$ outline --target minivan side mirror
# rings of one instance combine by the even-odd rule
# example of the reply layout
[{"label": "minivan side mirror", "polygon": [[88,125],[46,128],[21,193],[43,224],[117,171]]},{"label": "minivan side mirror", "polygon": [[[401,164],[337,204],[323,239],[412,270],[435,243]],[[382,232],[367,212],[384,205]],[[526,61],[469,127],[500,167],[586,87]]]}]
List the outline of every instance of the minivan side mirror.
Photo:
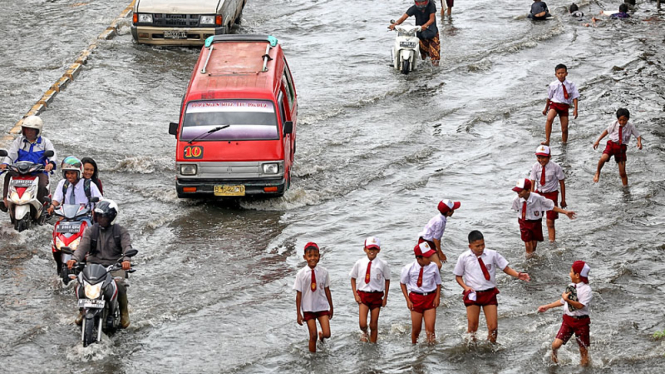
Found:
[{"label": "minivan side mirror", "polygon": [[293,131],[293,122],[291,121],[288,121],[284,122],[284,126],[283,129],[284,135],[289,134],[291,134]]},{"label": "minivan side mirror", "polygon": [[175,122],[171,122],[169,125],[169,134],[172,135],[176,136],[177,135],[177,131],[178,129],[179,123]]}]

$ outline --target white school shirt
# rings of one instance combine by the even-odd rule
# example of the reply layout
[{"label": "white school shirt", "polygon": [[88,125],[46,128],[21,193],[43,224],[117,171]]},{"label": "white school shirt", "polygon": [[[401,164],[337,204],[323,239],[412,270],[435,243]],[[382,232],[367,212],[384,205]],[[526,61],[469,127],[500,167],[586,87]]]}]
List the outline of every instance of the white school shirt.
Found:
[{"label": "white school shirt", "polygon": [[[84,183],[85,179],[81,178],[74,187],[69,186],[64,197],[64,202],[63,199],[63,195],[62,190],[66,179],[62,179],[58,184],[54,193],[52,201],[56,201],[62,205],[69,204],[79,204],[88,205],[88,199],[85,193],[84,187]],[[101,199],[102,196],[96,184],[91,181],[90,184],[90,193],[91,197],[97,197]],[[71,202],[70,199],[72,189],[74,190],[75,202]]]},{"label": "white school shirt", "polygon": [[[623,141],[622,139],[622,144],[629,144],[630,136],[632,135],[636,138],[640,137],[640,134],[633,124],[629,120],[623,128],[622,133]],[[619,125],[618,121],[614,121],[613,123],[608,126],[607,131],[609,135],[609,138],[612,142],[617,143],[619,142],[619,129],[620,125]]]},{"label": "white school shirt", "polygon": [[330,281],[327,269],[317,265],[314,269],[316,279],[317,287],[315,291],[311,291],[311,273],[312,269],[306,265],[305,267],[298,271],[293,289],[302,293],[301,298],[301,312],[317,312],[331,310],[324,290],[330,286]]},{"label": "white school shirt", "polygon": [[385,291],[385,281],[390,279],[391,271],[390,273],[390,268],[387,262],[377,257],[372,262],[370,273],[370,282],[365,284],[365,278],[369,262],[369,258],[365,257],[358,260],[354,265],[350,273],[350,277],[356,279],[357,290],[366,292],[379,291]]},{"label": "white school shirt", "polygon": [[577,309],[572,312],[569,309],[566,301],[562,297],[559,301],[563,306],[564,310],[564,314],[575,317],[589,315],[589,305],[592,299],[592,292],[590,286],[583,282],[581,282],[576,284],[572,283],[569,285],[576,287],[577,293],[578,302],[584,305],[585,308]]},{"label": "white school shirt", "polygon": [[447,221],[447,217],[442,214],[438,214],[430,219],[419,235],[422,238],[426,240],[433,240],[431,239],[441,240],[443,233],[444,233]]},{"label": "white school shirt", "polygon": [[409,292],[428,293],[436,291],[438,285],[442,284],[439,269],[433,261],[428,265],[424,267],[421,287],[416,286],[421,267],[416,260],[412,263],[404,266],[401,271],[400,282],[406,285]]},{"label": "white school shirt", "polygon": [[[548,211],[553,210],[554,206],[554,202],[540,195],[531,192],[529,196],[526,200],[527,203],[526,208],[526,220],[537,220],[542,219],[543,211]],[[518,213],[518,218],[522,218],[522,207],[525,200],[517,196],[514,200],[512,205],[512,209]]]},{"label": "white school shirt", "polygon": [[481,257],[490,275],[490,279],[486,280],[479,263],[477,256],[469,249],[460,255],[453,271],[454,276],[462,276],[466,285],[470,287],[475,291],[483,291],[496,288],[496,278],[495,273],[497,268],[502,270],[506,268],[509,263],[504,257],[494,250],[485,249]]},{"label": "white school shirt", "polygon": [[543,192],[553,192],[559,190],[559,181],[564,180],[565,178],[562,168],[557,164],[551,161],[549,161],[545,166],[545,175],[546,181],[545,185],[541,185],[540,182],[542,171],[542,165],[537,162],[533,165],[529,179],[535,181],[536,191]]},{"label": "white school shirt", "polygon": [[[555,103],[560,103],[569,105],[573,105],[573,100],[580,96],[575,84],[567,80],[562,83],[558,79],[549,84],[548,89],[548,96],[549,100]],[[567,92],[570,98],[565,100],[562,85],[565,84]]]}]

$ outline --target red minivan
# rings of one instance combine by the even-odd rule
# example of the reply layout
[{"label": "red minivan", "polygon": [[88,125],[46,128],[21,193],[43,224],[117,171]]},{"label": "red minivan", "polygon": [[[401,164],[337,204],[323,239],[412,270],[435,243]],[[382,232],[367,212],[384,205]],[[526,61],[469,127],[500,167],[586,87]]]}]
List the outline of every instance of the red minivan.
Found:
[{"label": "red minivan", "polygon": [[170,123],[169,132],[177,138],[176,157],[176,189],[179,198],[212,196],[231,197],[250,195],[267,195],[282,196],[289,187],[296,144],[297,95],[291,73],[281,47],[274,37],[265,35],[217,35],[207,39],[191,77],[182,105],[179,123]]}]

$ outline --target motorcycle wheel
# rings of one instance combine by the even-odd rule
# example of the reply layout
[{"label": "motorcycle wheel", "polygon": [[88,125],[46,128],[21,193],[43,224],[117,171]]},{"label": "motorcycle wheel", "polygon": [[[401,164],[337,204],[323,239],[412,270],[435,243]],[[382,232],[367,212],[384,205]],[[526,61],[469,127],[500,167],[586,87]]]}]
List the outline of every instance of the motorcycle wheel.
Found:
[{"label": "motorcycle wheel", "polygon": [[97,318],[87,319],[87,318],[83,320],[83,330],[84,328],[83,337],[83,346],[86,347],[91,344],[95,343],[97,339],[98,328],[97,323],[99,323]]},{"label": "motorcycle wheel", "polygon": [[410,60],[404,60],[402,63],[402,67],[401,71],[403,74],[407,74],[410,72],[411,68]]},{"label": "motorcycle wheel", "polygon": [[16,231],[21,232],[28,229],[30,225],[30,217],[25,217],[25,218],[15,221],[15,222],[14,226]]},{"label": "motorcycle wheel", "polygon": [[71,280],[69,277],[69,274],[67,266],[64,263],[63,266],[61,268],[60,275],[63,282],[66,287]]}]

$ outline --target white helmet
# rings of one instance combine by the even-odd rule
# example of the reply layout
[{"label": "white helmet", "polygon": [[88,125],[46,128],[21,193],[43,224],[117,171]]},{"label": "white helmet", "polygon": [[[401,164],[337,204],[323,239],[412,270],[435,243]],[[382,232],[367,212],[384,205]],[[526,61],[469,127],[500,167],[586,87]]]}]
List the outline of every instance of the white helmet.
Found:
[{"label": "white helmet", "polygon": [[39,117],[32,115],[27,117],[23,120],[22,127],[23,128],[37,129],[37,136],[40,136],[43,126],[43,122],[40,117]]}]

